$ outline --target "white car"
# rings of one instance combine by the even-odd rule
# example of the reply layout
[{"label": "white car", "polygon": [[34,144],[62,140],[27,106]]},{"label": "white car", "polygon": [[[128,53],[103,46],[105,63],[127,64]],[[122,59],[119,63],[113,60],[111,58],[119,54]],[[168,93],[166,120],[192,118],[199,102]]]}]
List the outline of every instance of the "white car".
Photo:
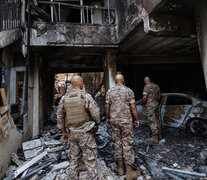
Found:
[{"label": "white car", "polygon": [[[196,135],[207,135],[207,101],[202,100],[191,95],[180,93],[162,93],[161,96],[159,108],[159,116],[161,127],[170,127],[189,130]],[[142,104],[142,100],[140,100],[136,102],[140,121],[142,123],[149,123],[148,121],[146,108],[147,107]]]}]

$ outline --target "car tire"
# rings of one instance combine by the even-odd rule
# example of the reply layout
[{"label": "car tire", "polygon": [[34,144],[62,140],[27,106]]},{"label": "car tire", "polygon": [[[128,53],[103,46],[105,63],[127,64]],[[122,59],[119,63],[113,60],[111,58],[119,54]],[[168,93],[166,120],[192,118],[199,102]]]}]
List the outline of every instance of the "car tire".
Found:
[{"label": "car tire", "polygon": [[199,136],[203,136],[207,135],[207,125],[203,120],[199,119],[194,119],[192,120],[191,120],[189,125],[190,131],[194,134]]}]

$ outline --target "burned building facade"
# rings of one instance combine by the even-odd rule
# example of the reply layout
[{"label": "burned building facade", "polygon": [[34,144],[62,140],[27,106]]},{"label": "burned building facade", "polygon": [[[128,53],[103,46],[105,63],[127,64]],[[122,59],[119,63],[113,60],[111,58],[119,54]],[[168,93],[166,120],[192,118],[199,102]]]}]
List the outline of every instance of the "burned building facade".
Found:
[{"label": "burned building facade", "polygon": [[[5,89],[7,100],[16,125],[15,130],[10,130],[6,138],[2,136],[0,140],[1,149],[0,158],[6,160],[0,162],[1,178],[8,164],[11,153],[17,149],[21,141],[38,136],[48,120],[51,106],[53,102],[54,75],[58,73],[91,72],[104,72],[104,82],[106,90],[115,84],[114,77],[119,70],[126,76],[127,85],[134,90],[138,99],[141,95],[143,86],[143,76],[148,75],[159,84],[163,92],[193,92],[206,97],[207,74],[207,42],[206,38],[207,28],[207,1],[183,0],[178,1],[170,0],[94,0],[86,1],[80,0],[66,1],[16,0],[12,1],[0,0],[0,35],[1,81],[1,87]],[[10,153],[5,150],[13,144]],[[16,131],[16,127],[21,129],[22,134]]]}]

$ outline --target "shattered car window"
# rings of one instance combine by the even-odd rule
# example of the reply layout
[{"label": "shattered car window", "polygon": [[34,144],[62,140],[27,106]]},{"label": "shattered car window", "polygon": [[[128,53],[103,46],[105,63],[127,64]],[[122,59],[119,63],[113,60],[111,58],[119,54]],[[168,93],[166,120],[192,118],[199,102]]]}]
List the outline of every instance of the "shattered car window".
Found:
[{"label": "shattered car window", "polygon": [[192,101],[188,98],[179,96],[169,96],[167,100],[166,106],[167,105],[192,105]]}]

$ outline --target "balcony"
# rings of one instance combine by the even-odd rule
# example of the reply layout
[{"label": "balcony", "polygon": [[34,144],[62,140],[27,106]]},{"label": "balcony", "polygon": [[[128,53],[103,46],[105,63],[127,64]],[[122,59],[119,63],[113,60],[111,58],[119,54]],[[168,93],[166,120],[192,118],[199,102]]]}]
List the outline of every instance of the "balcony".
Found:
[{"label": "balcony", "polygon": [[0,48],[7,46],[12,43],[20,37],[21,37],[21,33],[20,29],[21,23],[21,0],[1,0],[0,5]]},{"label": "balcony", "polygon": [[33,16],[33,22],[31,30],[31,38],[30,40],[31,46],[63,46],[84,47],[82,46],[91,47],[95,47],[99,46],[104,47],[117,47],[117,33],[115,23],[115,8],[111,7],[110,1],[91,1],[84,4],[82,0],[53,0],[49,1],[36,1],[39,3],[33,6],[37,13],[37,15]]}]

